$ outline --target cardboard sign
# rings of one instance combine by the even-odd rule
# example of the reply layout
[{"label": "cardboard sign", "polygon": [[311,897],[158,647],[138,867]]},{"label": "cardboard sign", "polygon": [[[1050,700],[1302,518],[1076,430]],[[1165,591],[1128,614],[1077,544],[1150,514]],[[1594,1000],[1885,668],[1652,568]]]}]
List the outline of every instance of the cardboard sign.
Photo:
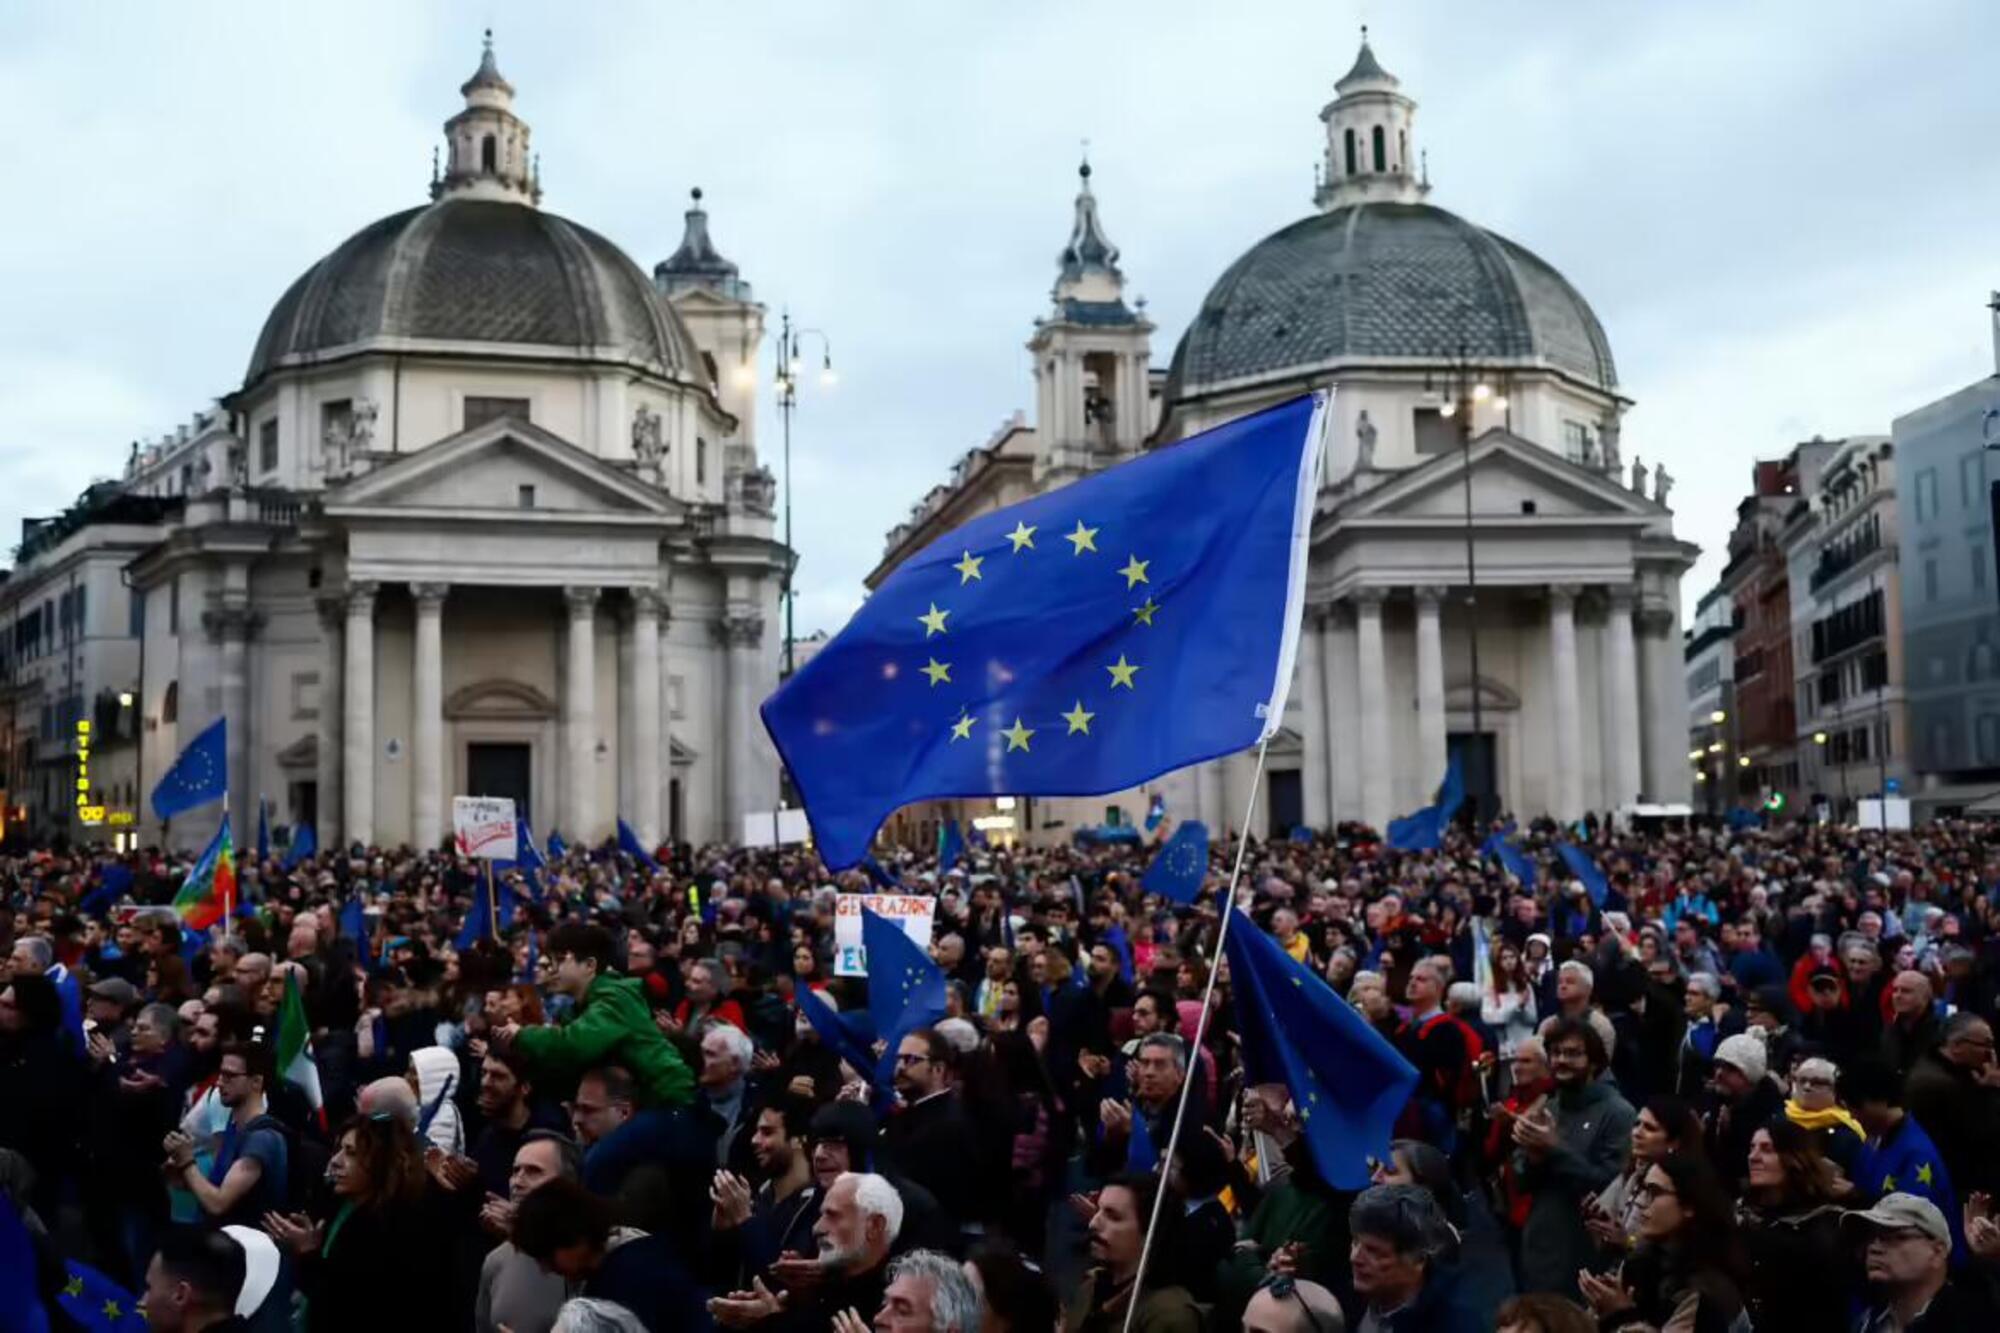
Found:
[{"label": "cardboard sign", "polygon": [[900,926],[909,938],[928,954],[930,948],[936,904],[936,898],[926,895],[852,894],[842,893],[835,898],[835,974],[841,976],[867,976],[867,958],[863,938],[863,907]]},{"label": "cardboard sign", "polygon": [[452,813],[456,847],[460,855],[471,858],[493,860],[515,860],[518,856],[518,833],[514,803],[510,798],[454,796]]}]

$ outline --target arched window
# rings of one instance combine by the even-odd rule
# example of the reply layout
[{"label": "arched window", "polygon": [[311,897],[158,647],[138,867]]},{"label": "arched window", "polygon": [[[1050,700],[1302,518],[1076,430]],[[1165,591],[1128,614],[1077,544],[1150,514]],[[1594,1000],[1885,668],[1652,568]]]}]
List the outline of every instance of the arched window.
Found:
[{"label": "arched window", "polygon": [[1352,176],[1357,172],[1357,147],[1355,131],[1351,128],[1347,128],[1344,133],[1344,142],[1345,174]]},{"label": "arched window", "polygon": [[495,138],[490,134],[483,137],[481,143],[481,152],[482,170],[487,173],[494,173],[497,169],[497,154]]},{"label": "arched window", "polygon": [[698,437],[696,455],[696,482],[698,486],[705,485],[707,470],[707,444],[705,438]]},{"label": "arched window", "polygon": [[1386,135],[1382,126],[1378,125],[1371,130],[1373,164],[1375,172],[1383,172],[1387,171],[1386,148]]},{"label": "arched window", "polygon": [[163,695],[161,711],[161,720],[164,724],[177,722],[178,695],[178,681],[170,681]]}]

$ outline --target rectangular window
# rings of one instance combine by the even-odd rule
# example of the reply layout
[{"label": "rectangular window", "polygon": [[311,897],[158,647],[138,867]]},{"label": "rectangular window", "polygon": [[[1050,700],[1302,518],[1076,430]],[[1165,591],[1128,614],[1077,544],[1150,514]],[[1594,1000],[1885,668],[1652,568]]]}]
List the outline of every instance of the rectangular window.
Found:
[{"label": "rectangular window", "polygon": [[316,671],[294,673],[291,678],[291,707],[294,720],[316,720],[320,714],[321,687],[320,674]]},{"label": "rectangular window", "polygon": [[278,421],[274,418],[262,423],[259,429],[258,465],[260,474],[268,474],[276,471],[279,463],[278,442]]},{"label": "rectangular window", "polygon": [[1888,673],[1886,653],[1878,651],[1869,654],[1862,659],[1860,665],[1860,688],[1865,691],[1872,691],[1885,687],[1888,679]]},{"label": "rectangular window", "polygon": [[1413,412],[1413,431],[1416,451],[1421,456],[1431,456],[1448,452],[1456,447],[1458,442],[1454,419],[1444,417],[1438,408],[1418,407]]},{"label": "rectangular window", "polygon": [[534,509],[536,501],[536,487],[531,484],[522,484],[517,487],[517,503],[519,508],[525,510]]},{"label": "rectangular window", "polygon": [[1983,541],[1975,541],[1969,544],[1973,590],[1981,592],[1985,591],[1988,585],[1988,557],[1986,545]]},{"label": "rectangular window", "polygon": [[1979,449],[1963,455],[1959,461],[1959,478],[1962,509],[1970,510],[1983,501],[1986,495],[1984,449]]},{"label": "rectangular window", "polygon": [[513,418],[525,423],[530,420],[530,400],[523,398],[476,396],[467,396],[464,401],[463,429],[471,429],[502,418]]},{"label": "rectangular window", "polygon": [[83,638],[87,631],[86,599],[87,587],[80,585],[74,589],[71,611],[71,615],[75,637]]},{"label": "rectangular window", "polygon": [[1938,566],[1935,558],[1926,558],[1923,569],[1925,601],[1932,604],[1937,601],[1939,594]]},{"label": "rectangular window", "polygon": [[170,593],[168,623],[168,634],[178,634],[180,627],[180,599],[178,583],[176,578],[169,586]]},{"label": "rectangular window", "polygon": [[143,637],[145,622],[145,592],[138,590],[133,590],[130,595],[128,605],[128,635],[135,638]]},{"label": "rectangular window", "polygon": [[1594,448],[1594,440],[1588,426],[1581,422],[1565,420],[1562,425],[1564,456],[1571,463],[1584,464],[1590,461]]},{"label": "rectangular window", "polygon": [[670,717],[678,719],[685,717],[685,679],[679,675],[670,675],[668,685],[668,704]]},{"label": "rectangular window", "polygon": [[1920,522],[1936,516],[1938,512],[1938,481],[1936,468],[1925,468],[1916,476],[1914,493],[1916,516]]}]

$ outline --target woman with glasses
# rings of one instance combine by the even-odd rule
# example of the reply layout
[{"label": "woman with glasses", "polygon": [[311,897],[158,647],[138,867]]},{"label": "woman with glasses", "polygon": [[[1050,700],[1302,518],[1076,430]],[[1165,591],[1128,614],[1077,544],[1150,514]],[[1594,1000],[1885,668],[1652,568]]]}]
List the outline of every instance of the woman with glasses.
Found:
[{"label": "woman with glasses", "polygon": [[1758,1333],[1787,1333],[1840,1327],[1849,1311],[1847,1284],[1841,1279],[1848,1266],[1839,1235],[1843,1211],[1834,1200],[1835,1174],[1820,1153],[1813,1135],[1788,1119],[1778,1119],[1753,1134],[1747,1159],[1748,1186],[1736,1214],[1748,1267],[1744,1296]]},{"label": "woman with glasses", "polygon": [[1785,1105],[1785,1118],[1814,1137],[1822,1157],[1841,1174],[1835,1183],[1837,1195],[1844,1195],[1852,1190],[1847,1184],[1866,1136],[1857,1119],[1837,1102],[1838,1069],[1832,1061],[1812,1056],[1797,1063],[1790,1080],[1790,1096]]},{"label": "woman with glasses", "polygon": [[1649,1168],[1637,1189],[1642,1205],[1639,1243],[1631,1258],[1608,1274],[1580,1273],[1579,1291],[1599,1319],[1601,1333],[1648,1327],[1667,1333],[1729,1333],[1743,1313],[1741,1249],[1729,1198],[1716,1174],[1700,1156],[1682,1153],[1667,1156]]},{"label": "woman with glasses", "polygon": [[327,1173],[335,1204],[331,1216],[315,1220],[302,1213],[265,1215],[263,1228],[295,1258],[299,1285],[306,1295],[306,1333],[331,1333],[382,1326],[385,1299],[393,1299],[399,1327],[444,1328],[454,1322],[447,1247],[452,1228],[427,1202],[427,1176],[420,1141],[404,1121],[387,1115],[352,1119],[341,1131]]},{"label": "woman with glasses", "polygon": [[1702,1126],[1691,1105],[1677,1097],[1657,1096],[1648,1101],[1633,1122],[1628,1167],[1593,1199],[1586,1202],[1586,1225],[1594,1238],[1610,1253],[1627,1254],[1638,1238],[1642,1208],[1640,1187],[1651,1168],[1672,1153],[1701,1153],[1703,1138]]}]

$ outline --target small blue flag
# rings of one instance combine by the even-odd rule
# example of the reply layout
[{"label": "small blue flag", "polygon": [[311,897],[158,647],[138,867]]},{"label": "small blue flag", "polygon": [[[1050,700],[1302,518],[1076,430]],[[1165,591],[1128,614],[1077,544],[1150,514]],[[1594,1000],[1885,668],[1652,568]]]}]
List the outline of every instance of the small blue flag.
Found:
[{"label": "small blue flag", "polygon": [[1133,953],[1128,935],[1122,925],[1114,923],[1107,927],[1102,940],[1118,960],[1120,977],[1129,985],[1134,981]]},{"label": "small blue flag", "polygon": [[1454,753],[1449,759],[1446,772],[1432,804],[1409,815],[1390,821],[1384,840],[1389,847],[1401,852],[1435,851],[1442,846],[1444,834],[1464,800],[1465,793],[1459,757]]},{"label": "small blue flag", "polygon": [[134,878],[131,869],[121,862],[111,862],[100,869],[98,886],[82,899],[78,905],[79,916],[94,917],[104,913],[132,888]]},{"label": "small blue flag", "polygon": [[[872,1050],[876,1035],[872,1020],[867,1013],[839,1013],[818,993],[808,987],[799,987],[796,993],[796,1003],[825,1047],[853,1069],[873,1090],[872,1101],[878,1111],[885,1111],[894,1103],[892,1085],[883,1079]],[[892,1041],[888,1058],[893,1061],[894,1045]]]},{"label": "small blue flag", "polygon": [[948,871],[964,857],[965,845],[957,819],[943,821],[938,834],[938,873],[941,875]]},{"label": "small blue flag", "polygon": [[163,820],[222,798],[227,788],[226,718],[218,718],[186,747],[151,792],[150,801],[157,816]]},{"label": "small blue flag", "polygon": [[1150,1173],[1157,1171],[1159,1164],[1159,1153],[1156,1147],[1143,1109],[1134,1106],[1126,1162],[1126,1170],[1131,1172]]},{"label": "small blue flag", "polygon": [[260,866],[269,860],[271,847],[268,815],[269,807],[268,801],[260,799],[256,840],[256,856]]},{"label": "small blue flag", "polygon": [[1175,768],[1240,750],[1277,731],[1290,685],[1302,619],[1307,547],[1326,403],[1323,393],[1289,401],[969,522],[897,567],[841,632],[761,706],[765,725],[799,788],[822,860],[836,871],[858,863],[885,817],[906,803],[931,797],[1102,793],[1132,787]]},{"label": "small blue flag", "polygon": [[1209,862],[1209,835],[1205,824],[1199,821],[1185,820],[1180,822],[1142,877],[1141,886],[1146,892],[1157,894],[1183,904],[1192,904],[1199,895],[1207,874]]},{"label": "small blue flag", "polygon": [[1283,1082],[1289,1090],[1306,1140],[1322,1178],[1337,1190],[1358,1190],[1370,1183],[1369,1158],[1387,1158],[1395,1122],[1416,1083],[1418,1071],[1316,974],[1289,957],[1275,939],[1234,907],[1226,944],[1246,1074],[1250,1083]]},{"label": "small blue flag", "polygon": [[869,1010],[877,1032],[892,1047],[909,1030],[930,1025],[943,1018],[946,1008],[946,979],[938,967],[899,926],[877,913],[863,907],[863,940],[869,984]]},{"label": "small blue flag", "polygon": [[1166,805],[1164,795],[1156,793],[1151,798],[1144,826],[1146,833],[1150,835],[1156,831],[1165,819]]},{"label": "small blue flag", "polygon": [[1566,840],[1557,842],[1557,851],[1574,878],[1583,884],[1593,905],[1601,908],[1607,898],[1608,884],[1605,876],[1593,859],[1581,849]]},{"label": "small blue flag", "polygon": [[50,1322],[40,1296],[35,1248],[17,1206],[9,1195],[0,1192],[0,1333],[48,1333]]},{"label": "small blue flag", "polygon": [[58,994],[62,1031],[78,1052],[82,1052],[86,1044],[84,1024],[82,987],[74,974],[65,964],[57,963],[49,969],[47,974]]},{"label": "small blue flag", "polygon": [[1510,821],[1505,827],[1490,834],[1481,847],[1481,856],[1496,858],[1505,871],[1519,881],[1523,888],[1533,890],[1538,878],[1535,862],[1509,839],[1515,826]]},{"label": "small blue flag", "polygon": [[650,869],[657,869],[657,863],[651,851],[646,848],[633,828],[622,817],[617,820],[617,841],[619,849],[634,858],[642,865]]},{"label": "small blue flag", "polygon": [[[491,885],[483,882],[475,885],[473,904],[454,942],[455,947],[460,953],[470,948],[477,940],[495,938],[513,924],[516,908],[514,891],[506,881],[495,880]],[[497,904],[498,924],[496,928],[494,913]]]},{"label": "small blue flag", "polygon": [[78,1261],[70,1260],[65,1264],[68,1281],[58,1295],[57,1304],[79,1327],[92,1333],[144,1333],[148,1326],[140,1310],[138,1297],[119,1286],[103,1274]]},{"label": "small blue flag", "polygon": [[550,859],[560,860],[567,855],[567,848],[566,844],[557,831],[552,830],[546,841],[547,854]]},{"label": "small blue flag", "polygon": [[288,871],[295,868],[306,859],[317,854],[317,838],[315,826],[309,823],[294,825],[290,843],[282,862],[282,868]]},{"label": "small blue flag", "polygon": [[337,914],[336,927],[338,935],[357,941],[363,941],[366,936],[365,911],[359,893],[350,893]]}]

